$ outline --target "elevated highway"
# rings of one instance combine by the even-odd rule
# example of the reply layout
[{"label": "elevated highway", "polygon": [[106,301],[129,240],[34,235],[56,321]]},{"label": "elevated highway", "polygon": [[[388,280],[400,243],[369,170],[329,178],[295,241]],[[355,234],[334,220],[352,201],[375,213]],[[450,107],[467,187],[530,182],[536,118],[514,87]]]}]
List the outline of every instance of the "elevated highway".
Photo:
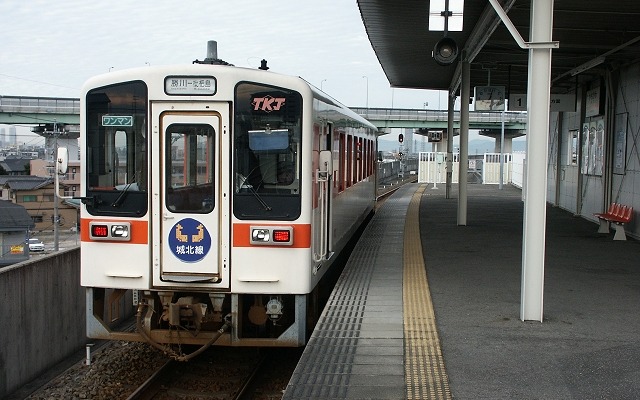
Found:
[{"label": "elevated highway", "polygon": [[21,125],[34,124],[46,124],[55,122],[65,124],[79,124],[80,101],[76,98],[59,98],[37,97],[11,96],[0,96],[0,124],[17,124]]},{"label": "elevated highway", "polygon": [[[76,98],[58,98],[11,96],[0,96],[0,124],[44,124],[57,122],[63,124],[79,124],[80,101]],[[390,108],[364,108],[354,107],[354,111],[366,118],[383,131],[393,128],[404,128],[447,129],[447,110],[400,109]],[[501,125],[504,117],[505,129],[511,131],[519,131],[523,133],[526,128],[527,114],[523,112],[514,112],[470,112],[469,121],[471,129],[477,129],[483,131],[493,131],[501,129]],[[456,111],[454,115],[454,128],[459,129],[460,112]]]},{"label": "elevated highway", "polygon": [[[447,129],[448,113],[446,110],[403,109],[386,108],[351,108],[356,112],[364,117],[377,126],[381,130],[392,128],[415,128],[438,129]],[[501,112],[493,112],[487,111],[483,112],[471,111],[469,117],[469,121],[470,129],[487,130],[501,129],[502,118],[503,116]],[[514,130],[526,130],[527,114],[523,112],[505,111],[504,115],[505,129]],[[454,111],[454,128],[458,130],[460,123],[460,111]]]}]

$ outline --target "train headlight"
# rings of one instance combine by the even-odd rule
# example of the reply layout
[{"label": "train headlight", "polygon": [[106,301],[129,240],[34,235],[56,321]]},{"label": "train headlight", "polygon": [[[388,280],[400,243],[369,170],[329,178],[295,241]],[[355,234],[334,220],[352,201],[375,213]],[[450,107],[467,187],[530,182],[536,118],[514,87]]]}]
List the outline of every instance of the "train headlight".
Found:
[{"label": "train headlight", "polygon": [[293,243],[293,227],[273,226],[252,226],[250,230],[251,234],[250,243],[253,245],[280,245],[291,246]]},{"label": "train headlight", "polygon": [[111,228],[111,236],[115,238],[119,238],[123,239],[129,237],[129,226],[127,225],[112,225]]},{"label": "train headlight", "polygon": [[259,229],[252,229],[252,242],[259,243],[266,243],[270,241],[270,237],[271,237],[269,229],[263,229],[257,228]]}]

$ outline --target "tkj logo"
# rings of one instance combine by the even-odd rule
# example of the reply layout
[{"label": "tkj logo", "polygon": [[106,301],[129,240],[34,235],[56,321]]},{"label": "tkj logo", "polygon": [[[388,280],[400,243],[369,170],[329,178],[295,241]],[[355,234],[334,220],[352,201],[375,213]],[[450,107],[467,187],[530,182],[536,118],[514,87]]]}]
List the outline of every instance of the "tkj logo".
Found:
[{"label": "tkj logo", "polygon": [[171,251],[179,260],[187,262],[195,262],[199,261],[205,257],[211,247],[211,237],[204,225],[195,219],[189,218],[185,218],[176,223],[169,232],[168,241]]},{"label": "tkj logo", "polygon": [[253,98],[251,105],[254,107],[254,111],[259,111],[257,110],[263,111],[267,113],[274,111],[279,111],[284,104],[285,104],[286,98],[275,98],[269,95],[266,96]]}]

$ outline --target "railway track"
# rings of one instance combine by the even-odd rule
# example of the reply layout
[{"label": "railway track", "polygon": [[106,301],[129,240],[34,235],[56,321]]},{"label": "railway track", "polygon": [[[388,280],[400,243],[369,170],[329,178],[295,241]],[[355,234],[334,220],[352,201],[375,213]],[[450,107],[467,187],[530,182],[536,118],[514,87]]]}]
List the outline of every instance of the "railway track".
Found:
[{"label": "railway track", "polygon": [[376,195],[376,200],[379,201],[397,190],[405,184],[417,182],[418,178],[417,175],[408,175],[407,177],[388,180],[383,183],[378,184]]},{"label": "railway track", "polygon": [[233,400],[256,399],[272,400],[280,398],[302,351],[297,349],[271,349],[214,347],[187,363],[168,361],[126,399],[131,400],[200,399]]}]

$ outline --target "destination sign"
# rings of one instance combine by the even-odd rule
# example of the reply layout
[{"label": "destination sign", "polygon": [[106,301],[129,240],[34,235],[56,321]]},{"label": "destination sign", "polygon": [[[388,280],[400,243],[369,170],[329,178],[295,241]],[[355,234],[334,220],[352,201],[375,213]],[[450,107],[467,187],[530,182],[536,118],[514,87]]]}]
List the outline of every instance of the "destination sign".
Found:
[{"label": "destination sign", "polygon": [[127,126],[133,126],[133,116],[116,116],[106,115],[102,117],[102,126],[120,127]]},{"label": "destination sign", "polygon": [[216,92],[216,79],[212,76],[169,76],[165,78],[165,93],[169,95],[214,95]]}]

